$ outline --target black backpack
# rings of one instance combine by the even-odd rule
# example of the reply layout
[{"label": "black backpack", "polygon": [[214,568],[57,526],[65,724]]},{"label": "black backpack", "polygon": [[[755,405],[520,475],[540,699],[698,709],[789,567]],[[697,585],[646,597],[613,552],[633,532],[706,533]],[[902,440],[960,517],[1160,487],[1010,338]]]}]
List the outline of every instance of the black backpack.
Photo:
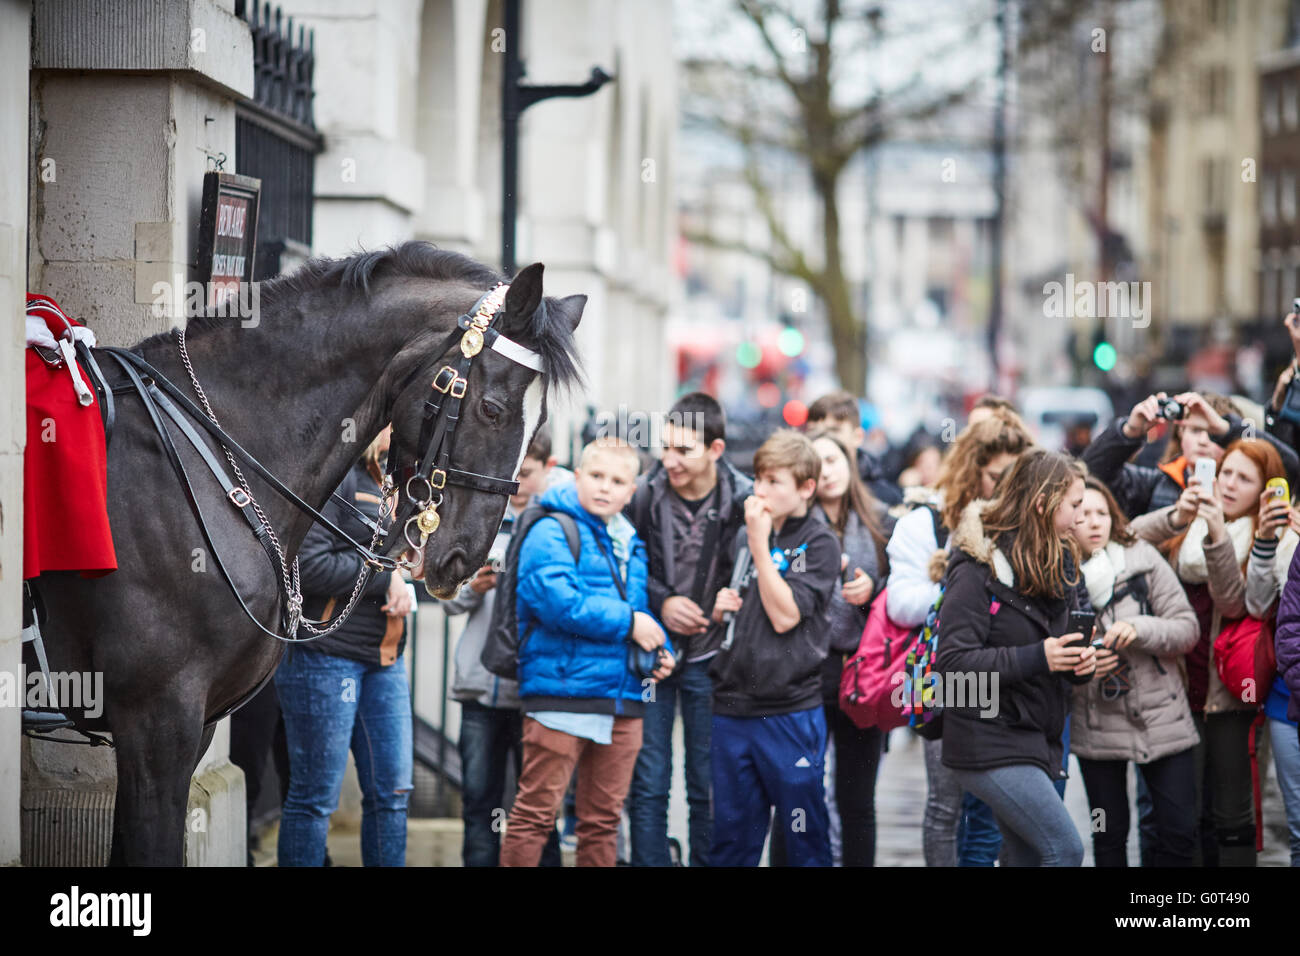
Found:
[{"label": "black backpack", "polygon": [[498,575],[494,605],[480,662],[492,673],[504,678],[516,679],[519,639],[516,600],[516,575],[520,551],[528,533],[538,520],[551,516],[561,525],[570,551],[576,564],[580,554],[580,536],[576,522],[570,514],[538,505],[528,505],[516,520],[507,550],[503,569]]}]

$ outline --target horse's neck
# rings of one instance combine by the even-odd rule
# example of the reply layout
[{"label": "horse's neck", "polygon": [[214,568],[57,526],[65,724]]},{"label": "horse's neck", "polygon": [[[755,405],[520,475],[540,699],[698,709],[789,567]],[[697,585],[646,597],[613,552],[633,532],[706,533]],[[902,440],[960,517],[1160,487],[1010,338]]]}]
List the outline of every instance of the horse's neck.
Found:
[{"label": "horse's neck", "polygon": [[[384,397],[381,380],[396,354],[420,332],[413,310],[370,310],[359,296],[348,303],[312,303],[310,310],[294,299],[263,306],[260,323],[246,328],[233,319],[230,325],[186,337],[192,367],[223,430],[311,506],[320,508],[383,425]],[[244,467],[257,498],[287,548],[295,551],[312,520],[254,479]],[[189,378],[173,341],[163,352],[148,357],[183,390],[190,392]],[[438,322],[450,329],[455,312]]]}]

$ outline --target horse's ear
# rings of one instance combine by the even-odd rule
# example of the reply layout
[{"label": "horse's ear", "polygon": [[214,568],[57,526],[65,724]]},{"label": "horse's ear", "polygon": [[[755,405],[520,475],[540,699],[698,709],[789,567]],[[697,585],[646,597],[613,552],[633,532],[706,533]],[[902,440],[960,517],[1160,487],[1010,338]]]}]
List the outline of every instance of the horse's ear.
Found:
[{"label": "horse's ear", "polygon": [[571,330],[576,330],[581,319],[588,297],[584,294],[575,294],[556,300],[556,304],[569,321]]},{"label": "horse's ear", "polygon": [[544,265],[538,261],[519,271],[511,281],[504,304],[507,326],[517,328],[527,324],[541,303],[543,295],[543,278]]}]

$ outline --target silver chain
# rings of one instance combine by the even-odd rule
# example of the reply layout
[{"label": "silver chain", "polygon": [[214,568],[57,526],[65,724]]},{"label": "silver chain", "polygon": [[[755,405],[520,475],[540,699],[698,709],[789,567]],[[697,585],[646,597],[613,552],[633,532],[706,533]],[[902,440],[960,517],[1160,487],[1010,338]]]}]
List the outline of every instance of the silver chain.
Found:
[{"label": "silver chain", "polygon": [[[221,448],[242,489],[248,497],[256,515],[274,548],[278,559],[288,607],[288,641],[296,640],[299,627],[318,637],[331,633],[346,621],[360,595],[370,569],[365,565],[359,574],[347,603],[333,623],[325,627],[318,627],[302,617],[301,609],[303,601],[300,587],[299,564],[296,555],[291,565],[286,560],[282,546],[269,520],[253,495],[246,479],[229,449],[223,444]],[[178,328],[177,333],[180,356],[189,376],[191,384],[207,416],[214,425],[220,426],[193,368],[187,352],[184,328]],[[374,551],[380,541],[382,524],[388,510],[387,497],[381,497],[381,510],[370,544],[370,551]]]}]

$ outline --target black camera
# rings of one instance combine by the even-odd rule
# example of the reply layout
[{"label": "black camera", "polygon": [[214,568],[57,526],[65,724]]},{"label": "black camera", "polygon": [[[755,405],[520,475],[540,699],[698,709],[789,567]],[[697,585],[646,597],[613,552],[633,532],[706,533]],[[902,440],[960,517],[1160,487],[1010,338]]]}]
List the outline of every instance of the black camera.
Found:
[{"label": "black camera", "polygon": [[658,648],[652,651],[646,651],[637,644],[630,642],[627,651],[627,668],[637,678],[643,681],[652,679],[654,672],[660,667],[660,658],[663,648]]},{"label": "black camera", "polygon": [[1184,406],[1175,399],[1165,397],[1157,399],[1159,407],[1158,417],[1171,421],[1179,421],[1184,417],[1186,410]]}]

